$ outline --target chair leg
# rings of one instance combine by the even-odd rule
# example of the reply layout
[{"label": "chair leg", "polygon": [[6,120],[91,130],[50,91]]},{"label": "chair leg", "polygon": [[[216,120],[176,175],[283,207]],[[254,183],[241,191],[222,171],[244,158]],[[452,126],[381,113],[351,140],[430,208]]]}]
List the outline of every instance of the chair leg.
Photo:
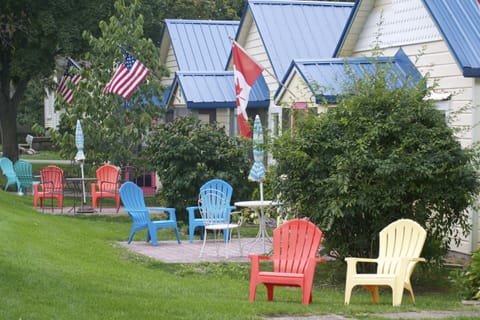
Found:
[{"label": "chair leg", "polygon": [[239,228],[237,228],[237,233],[239,244],[240,257],[241,256],[243,256],[243,250],[241,241],[240,232]]},{"label": "chair leg", "polygon": [[370,293],[372,298],[372,300],[374,304],[378,304],[379,302],[379,290],[378,286],[372,285],[364,285],[363,287],[367,289]]},{"label": "chair leg", "polygon": [[249,298],[251,302],[254,302],[255,301],[257,285],[258,284],[254,283],[251,279],[250,284],[250,296]]},{"label": "chair leg", "polygon": [[175,227],[175,232],[178,244],[182,244],[181,243],[179,232],[177,227]]},{"label": "chair leg", "polygon": [[347,306],[349,304],[353,287],[353,286],[350,285],[348,280],[347,278],[345,292],[345,297],[344,302]]},{"label": "chair leg", "polygon": [[274,290],[274,285],[270,284],[265,284],[265,285],[267,289],[267,299],[268,301],[272,301],[273,300]]},{"label": "chair leg", "polygon": [[200,252],[200,257],[202,257],[206,242],[207,236],[207,230],[208,229],[204,228],[203,244]]},{"label": "chair leg", "polygon": [[189,226],[189,242],[192,243],[194,239],[194,235],[195,227],[193,226]]},{"label": "chair leg", "polygon": [[312,286],[308,286],[307,284],[307,286],[302,288],[302,304],[310,304],[312,301]]},{"label": "chair leg", "polygon": [[403,293],[404,289],[403,286],[397,286],[394,288],[392,288],[392,305],[395,306],[400,306],[402,301]]}]

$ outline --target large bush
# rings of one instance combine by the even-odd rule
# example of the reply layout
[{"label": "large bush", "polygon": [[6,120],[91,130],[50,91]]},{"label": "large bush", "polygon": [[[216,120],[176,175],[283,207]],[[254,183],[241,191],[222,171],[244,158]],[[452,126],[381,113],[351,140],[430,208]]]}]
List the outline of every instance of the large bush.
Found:
[{"label": "large bush", "polygon": [[162,124],[153,132],[149,135],[145,155],[157,171],[162,184],[161,193],[166,200],[168,205],[176,208],[181,218],[185,213],[185,207],[197,205],[199,188],[210,179],[217,178],[225,180],[234,188],[232,201],[249,199],[255,185],[247,180],[252,161],[249,157],[252,153],[252,145],[250,141],[234,137],[229,137],[222,128],[216,125],[204,124],[190,116],[177,118],[174,122]]},{"label": "large bush", "polygon": [[274,145],[274,156],[277,161],[277,175],[287,175],[277,187],[283,202],[291,204],[293,210],[299,215],[310,217],[325,233],[325,250],[342,258],[346,256],[377,256],[379,231],[391,222],[400,218],[411,218],[426,228],[428,235],[423,255],[429,258],[440,258],[448,248],[451,238],[458,240],[461,233],[469,230],[467,207],[472,205],[479,190],[479,183],[473,162],[475,154],[469,149],[462,149],[442,113],[436,110],[433,103],[424,99],[428,91],[421,83],[415,86],[395,88],[389,87],[391,76],[386,71],[354,80],[348,94],[334,107],[319,115],[308,114],[302,123],[296,125],[294,134],[286,133]]}]

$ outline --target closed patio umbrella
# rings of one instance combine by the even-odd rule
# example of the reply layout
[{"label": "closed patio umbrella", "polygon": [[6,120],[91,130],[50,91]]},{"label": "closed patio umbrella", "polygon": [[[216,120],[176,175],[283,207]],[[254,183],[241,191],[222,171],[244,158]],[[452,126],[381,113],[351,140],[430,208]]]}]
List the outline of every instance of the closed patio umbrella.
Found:
[{"label": "closed patio umbrella", "polygon": [[265,180],[266,176],[265,168],[263,163],[264,157],[264,152],[263,147],[264,139],[262,126],[261,121],[259,115],[256,115],[254,122],[253,131],[253,151],[254,163],[249,173],[248,180],[254,182],[258,182],[260,190],[260,199],[261,203],[260,208],[260,215],[259,219],[260,225],[260,229],[259,233],[261,240],[262,238],[264,252],[265,250],[265,237],[267,237],[265,222],[263,202],[264,201],[263,192],[263,181]]},{"label": "closed patio umbrella", "polygon": [[263,131],[261,121],[259,115],[256,115],[254,122],[253,135],[253,151],[254,163],[249,173],[248,180],[254,182],[258,182],[260,187],[260,200],[263,201],[263,182],[265,179],[265,168],[263,162],[264,156],[264,152],[262,146],[264,142]]},{"label": "closed patio umbrella", "polygon": [[[84,146],[84,138],[83,131],[81,125],[80,120],[77,120],[75,135],[75,142],[77,149],[77,153],[75,156],[75,161],[80,163],[81,171],[81,178],[84,179],[84,165],[85,155],[83,150]],[[82,181],[82,200],[83,200],[82,204],[86,203],[85,183],[86,182]]]}]

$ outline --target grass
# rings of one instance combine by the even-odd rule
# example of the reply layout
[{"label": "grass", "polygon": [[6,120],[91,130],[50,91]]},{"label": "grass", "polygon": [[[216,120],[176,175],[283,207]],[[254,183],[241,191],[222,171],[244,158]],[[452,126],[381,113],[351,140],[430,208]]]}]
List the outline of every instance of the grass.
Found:
[{"label": "grass", "polygon": [[[301,304],[300,290],[296,288],[276,288],[274,303],[267,302],[265,288],[259,287],[255,304],[248,301],[249,283],[249,263],[166,264],[130,252],[117,243],[126,239],[132,223],[125,217],[73,216],[58,216],[42,214],[32,209],[32,196],[19,197],[15,193],[1,191],[0,196],[0,241],[3,245],[0,251],[0,319],[129,319],[153,318],[158,319],[259,319],[266,316],[295,316],[334,313],[362,319],[376,319],[373,313],[430,310],[468,310],[450,289],[445,270],[423,271],[418,267],[415,273],[416,305],[412,305],[405,295],[402,307],[391,307],[391,292],[383,292],[380,305],[373,305],[367,293],[361,290],[355,291],[350,306],[343,305],[343,284],[345,271],[343,265],[333,262],[322,264],[317,267],[313,304],[306,306]],[[173,239],[173,234],[167,230],[160,230],[160,239]],[[143,240],[145,235],[140,233],[135,240]],[[187,246],[187,236],[183,235]]]}]

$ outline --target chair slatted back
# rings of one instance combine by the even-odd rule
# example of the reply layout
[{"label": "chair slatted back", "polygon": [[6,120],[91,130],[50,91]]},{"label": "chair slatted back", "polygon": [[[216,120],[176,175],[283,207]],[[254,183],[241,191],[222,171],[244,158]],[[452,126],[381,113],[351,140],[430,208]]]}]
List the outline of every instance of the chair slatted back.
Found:
[{"label": "chair slatted back", "polygon": [[230,219],[230,213],[228,209],[229,204],[227,200],[226,194],[219,190],[215,189],[204,189],[200,190],[198,206],[205,226],[218,224],[222,224],[229,223]]},{"label": "chair slatted back", "polygon": [[12,161],[9,158],[3,157],[1,158],[0,159],[0,167],[4,175],[8,177],[16,175],[14,169]]},{"label": "chair slatted back", "polygon": [[[426,231],[415,221],[408,219],[399,219],[386,227],[380,232],[379,239],[379,262],[377,268],[377,274],[395,274],[399,266],[400,262],[399,258],[407,257],[410,258],[419,258],[426,238]],[[407,272],[408,278],[413,271],[415,264],[410,262]]]},{"label": "chair slatted back", "polygon": [[198,204],[204,225],[220,224],[229,223],[230,221],[230,211],[229,207],[233,191],[232,186],[223,180],[219,179],[212,179],[207,182],[200,188]]},{"label": "chair slatted back", "polygon": [[125,209],[132,219],[134,223],[139,224],[146,224],[151,221],[149,213],[144,200],[144,195],[143,190],[134,183],[129,181],[123,184],[120,189],[120,197],[124,205]]},{"label": "chair slatted back", "polygon": [[32,189],[32,182],[33,178],[32,173],[32,165],[31,163],[24,160],[17,160],[14,165],[14,169],[22,188],[28,189],[28,188]]},{"label": "chair slatted back", "polygon": [[292,219],[276,228],[273,232],[273,251],[274,271],[285,273],[304,273],[305,268],[310,258],[315,258],[318,252],[323,234],[317,226],[311,222],[303,219]]},{"label": "chair slatted back", "polygon": [[120,174],[120,169],[114,166],[109,164],[105,164],[97,169],[96,172],[97,184],[100,191],[108,191],[112,192],[117,190],[119,182]]},{"label": "chair slatted back", "polygon": [[63,193],[64,187],[64,173],[62,169],[56,166],[48,166],[41,169],[40,172],[40,179],[42,187],[42,193],[47,194],[58,194]]}]

